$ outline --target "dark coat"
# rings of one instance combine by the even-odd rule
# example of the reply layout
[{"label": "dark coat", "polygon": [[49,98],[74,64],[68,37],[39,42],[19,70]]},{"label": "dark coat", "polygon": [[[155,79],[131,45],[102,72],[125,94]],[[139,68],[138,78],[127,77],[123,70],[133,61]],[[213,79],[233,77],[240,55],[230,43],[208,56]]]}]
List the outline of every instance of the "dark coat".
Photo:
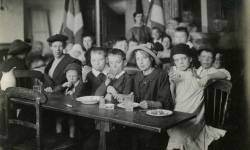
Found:
[{"label": "dark coat", "polygon": [[97,92],[96,91],[101,84],[105,82],[105,79],[104,81],[94,75],[92,71],[90,71],[87,75],[86,79],[86,83],[84,85],[84,91],[85,95],[93,95]]},{"label": "dark coat", "polygon": [[166,73],[159,69],[155,69],[152,73],[146,76],[144,76],[142,72],[138,72],[135,76],[134,81],[134,88],[135,100],[136,102],[140,102],[144,100],[157,101],[161,102],[164,109],[172,109],[173,105],[172,96],[171,96],[169,79],[167,73]]},{"label": "dark coat", "polygon": [[18,58],[14,56],[10,58],[3,62],[2,66],[1,67],[1,71],[2,71],[6,72],[10,70],[11,68],[16,67],[16,70],[27,70],[28,68],[24,59],[22,59]]},{"label": "dark coat", "polygon": [[[126,73],[124,74],[120,77],[120,78],[112,80],[110,84],[109,85],[114,87],[119,94],[128,94],[132,91],[132,87],[133,83],[132,82],[132,78]],[[105,96],[107,88],[108,87],[104,84],[106,83],[102,83],[96,91],[95,95],[101,96]]]},{"label": "dark coat", "polygon": [[48,74],[54,60],[54,58],[50,60],[48,64],[45,68],[45,74],[48,76],[44,79],[46,80],[45,85],[45,87],[50,87],[48,86],[52,87],[63,84],[64,83],[67,81],[66,78],[65,73],[64,75],[64,70],[68,64],[75,63],[79,64],[80,66],[81,64],[82,63],[78,60],[74,58],[67,54],[66,53],[63,59],[62,59],[56,67],[52,78],[49,78]]}]

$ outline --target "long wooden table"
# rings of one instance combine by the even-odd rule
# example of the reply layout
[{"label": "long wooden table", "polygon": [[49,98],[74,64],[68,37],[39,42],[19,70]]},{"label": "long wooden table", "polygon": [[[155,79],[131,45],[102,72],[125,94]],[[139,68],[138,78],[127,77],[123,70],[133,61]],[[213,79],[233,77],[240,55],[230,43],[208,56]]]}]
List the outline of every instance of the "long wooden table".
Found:
[{"label": "long wooden table", "polygon": [[[98,128],[100,133],[99,150],[106,150],[106,132],[110,132],[108,128],[112,122],[113,123],[120,124],[126,126],[142,129],[146,130],[160,133],[179,124],[189,120],[196,116],[193,114],[178,112],[174,112],[173,115],[164,117],[156,117],[147,115],[144,111],[136,110],[132,112],[128,112],[121,108],[117,108],[116,106],[114,110],[100,109],[98,104],[92,105],[86,105],[73,99],[72,97],[55,95],[49,95],[47,103],[41,105],[41,107],[46,109],[65,113],[73,115],[78,116],[94,119],[94,120],[98,121]],[[72,107],[67,106],[69,103]]]}]

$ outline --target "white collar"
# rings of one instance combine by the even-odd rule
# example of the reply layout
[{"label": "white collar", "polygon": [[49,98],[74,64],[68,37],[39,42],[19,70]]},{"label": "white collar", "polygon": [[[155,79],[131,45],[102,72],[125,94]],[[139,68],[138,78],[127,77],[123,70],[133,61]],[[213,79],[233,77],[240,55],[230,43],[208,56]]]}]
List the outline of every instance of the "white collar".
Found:
[{"label": "white collar", "polygon": [[116,78],[114,79],[119,79],[124,73],[125,75],[125,71],[124,70],[122,71],[114,77]]},{"label": "white collar", "polygon": [[96,78],[97,77],[98,77],[99,74],[102,73],[106,75],[108,74],[104,71],[102,72],[101,72],[93,68],[92,67],[92,72]]}]

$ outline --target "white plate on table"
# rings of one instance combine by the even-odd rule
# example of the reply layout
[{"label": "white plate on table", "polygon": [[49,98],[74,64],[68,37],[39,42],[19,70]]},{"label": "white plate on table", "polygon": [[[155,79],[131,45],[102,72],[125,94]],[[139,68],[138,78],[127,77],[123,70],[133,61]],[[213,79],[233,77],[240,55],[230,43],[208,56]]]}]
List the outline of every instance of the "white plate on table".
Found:
[{"label": "white plate on table", "polygon": [[[125,103],[121,103],[117,104],[118,107],[126,109],[125,108]],[[139,103],[134,102],[133,105],[134,109],[136,107],[139,107]]]},{"label": "white plate on table", "polygon": [[147,116],[148,115],[155,116],[168,116],[173,114],[173,111],[168,110],[164,109],[152,109],[154,110],[150,110],[146,111]]},{"label": "white plate on table", "polygon": [[82,96],[84,97],[80,97],[76,98],[76,100],[84,104],[97,104],[102,97],[100,96]]}]

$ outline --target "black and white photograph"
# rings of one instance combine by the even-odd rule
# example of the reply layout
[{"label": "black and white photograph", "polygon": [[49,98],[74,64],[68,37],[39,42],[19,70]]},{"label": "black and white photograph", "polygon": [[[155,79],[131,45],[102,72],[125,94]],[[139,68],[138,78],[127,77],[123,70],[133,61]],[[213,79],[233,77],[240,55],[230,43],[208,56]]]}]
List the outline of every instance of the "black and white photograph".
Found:
[{"label": "black and white photograph", "polygon": [[250,150],[250,77],[250,16],[250,0],[245,0],[0,0],[0,150]]}]

